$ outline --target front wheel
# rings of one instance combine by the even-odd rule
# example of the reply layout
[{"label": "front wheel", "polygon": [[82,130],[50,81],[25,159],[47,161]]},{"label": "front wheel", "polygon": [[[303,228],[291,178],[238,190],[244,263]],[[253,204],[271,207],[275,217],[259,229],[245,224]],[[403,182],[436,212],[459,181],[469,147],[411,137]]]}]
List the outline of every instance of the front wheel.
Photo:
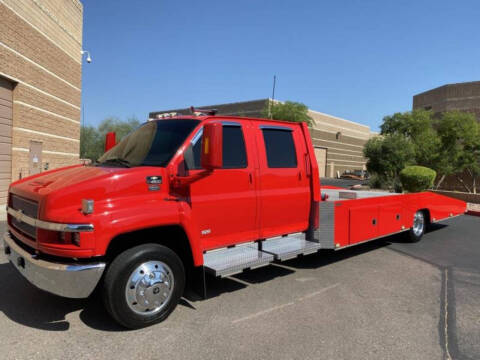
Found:
[{"label": "front wheel", "polygon": [[104,280],[103,298],[106,309],[117,322],[128,328],[135,329],[145,327],[163,321],[175,308],[183,293],[185,282],[185,271],[181,260],[173,251],[164,246],[156,244],[145,244],[127,250],[116,257],[107,270]]},{"label": "front wheel", "polygon": [[425,213],[422,211],[417,211],[414,215],[413,223],[412,227],[409,231],[407,237],[410,242],[416,242],[420,241],[425,231],[426,224],[425,223]]}]

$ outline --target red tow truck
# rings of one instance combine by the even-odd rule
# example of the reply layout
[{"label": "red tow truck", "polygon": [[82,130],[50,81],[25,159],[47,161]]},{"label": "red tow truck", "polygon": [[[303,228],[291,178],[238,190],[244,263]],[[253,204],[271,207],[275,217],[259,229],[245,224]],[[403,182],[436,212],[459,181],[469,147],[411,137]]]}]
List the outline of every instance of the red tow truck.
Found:
[{"label": "red tow truck", "polygon": [[465,213],[466,203],[429,192],[405,194],[368,191],[351,191],[330,187],[321,187],[315,154],[306,124],[237,117],[219,116],[207,112],[199,115],[167,117],[145,123],[110,149],[93,165],[81,165],[52,170],[16,181],[10,186],[8,202],[8,230],[4,236],[4,251],[10,261],[28,281],[44,291],[70,298],[86,298],[96,289],[101,293],[107,310],[116,321],[127,328],[139,328],[162,321],[174,310],[188,281],[205,293],[205,274],[222,277],[326,249],[337,250],[403,231],[412,242],[420,240],[428,224]]}]

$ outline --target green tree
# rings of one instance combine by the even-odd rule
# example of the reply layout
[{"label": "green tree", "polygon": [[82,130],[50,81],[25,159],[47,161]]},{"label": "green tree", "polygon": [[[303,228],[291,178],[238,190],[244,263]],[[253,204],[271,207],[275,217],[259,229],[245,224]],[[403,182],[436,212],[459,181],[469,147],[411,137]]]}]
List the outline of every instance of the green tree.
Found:
[{"label": "green tree", "polygon": [[103,152],[103,148],[101,136],[96,128],[92,126],[82,126],[80,130],[80,157],[83,159],[90,159],[94,162]]},{"label": "green tree", "polygon": [[400,181],[399,177],[400,171],[408,165],[414,165],[415,148],[411,141],[405,138],[405,136],[398,134],[388,134],[384,136],[377,136],[368,140],[364,147],[363,152],[367,162],[366,167],[369,172],[376,175],[378,181],[386,187],[399,190],[400,186]]},{"label": "green tree", "polygon": [[266,105],[262,112],[262,116],[266,118],[270,118],[276,120],[281,120],[293,122],[305,122],[309,125],[313,125],[313,120],[308,114],[308,108],[305,104],[297,102],[288,101],[282,102],[277,102],[269,101]]},{"label": "green tree", "polygon": [[413,146],[414,152],[414,162],[433,169],[437,171],[441,170],[439,161],[440,157],[441,141],[434,127],[435,121],[432,111],[415,110],[411,112],[397,113],[391,116],[386,116],[383,120],[383,124],[380,126],[382,135],[396,135],[404,137],[406,141],[410,142]]},{"label": "green tree", "polygon": [[[476,179],[480,174],[480,126],[473,114],[469,113],[455,111],[443,113],[436,126],[441,142],[441,147],[440,160],[443,178],[448,175],[454,175],[467,191],[476,193]],[[466,172],[471,178],[471,184],[467,185],[461,174]]]},{"label": "green tree", "polygon": [[116,134],[117,141],[119,141],[125,136],[139,126],[140,124],[139,120],[134,117],[129,117],[126,121],[115,117],[110,117],[103,120],[97,127],[89,126],[82,126],[80,134],[80,157],[95,161],[104,153],[105,141],[105,135],[109,132],[115,132]]},{"label": "green tree", "polygon": [[109,132],[115,132],[116,134],[117,141],[119,141],[125,136],[132,131],[137,128],[140,124],[139,120],[135,117],[131,117],[126,120],[122,120],[118,118],[114,117],[108,117],[101,122],[98,126],[98,130],[104,140],[106,134]]},{"label": "green tree", "polygon": [[[364,153],[367,160],[367,167],[372,174],[378,174],[379,178],[389,183],[395,182],[395,176],[389,167],[388,162],[401,160],[407,154],[412,157],[399,165],[414,164],[431,168],[438,173],[436,185],[438,189],[446,177],[453,174],[468,192],[476,192],[476,179],[480,174],[480,127],[473,114],[454,111],[435,115],[431,111],[417,110],[411,112],[397,113],[385,117],[381,126],[381,133],[383,140],[372,140],[367,143],[364,149]],[[471,184],[466,182],[464,174],[468,174],[471,179]],[[390,149],[386,148],[384,142],[392,142]],[[405,149],[396,146],[402,143],[405,145]],[[399,152],[394,157],[394,152]]]}]

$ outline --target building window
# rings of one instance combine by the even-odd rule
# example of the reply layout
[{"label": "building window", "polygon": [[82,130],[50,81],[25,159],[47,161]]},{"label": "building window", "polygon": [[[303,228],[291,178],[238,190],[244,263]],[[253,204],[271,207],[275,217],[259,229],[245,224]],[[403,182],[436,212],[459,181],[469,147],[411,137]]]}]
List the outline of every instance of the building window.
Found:
[{"label": "building window", "polygon": [[336,135],[336,140],[339,140],[340,142],[342,135],[342,133],[341,132],[337,132]]},{"label": "building window", "polygon": [[295,147],[291,130],[275,129],[262,129],[265,145],[268,167],[271,168],[297,168],[297,161]]}]

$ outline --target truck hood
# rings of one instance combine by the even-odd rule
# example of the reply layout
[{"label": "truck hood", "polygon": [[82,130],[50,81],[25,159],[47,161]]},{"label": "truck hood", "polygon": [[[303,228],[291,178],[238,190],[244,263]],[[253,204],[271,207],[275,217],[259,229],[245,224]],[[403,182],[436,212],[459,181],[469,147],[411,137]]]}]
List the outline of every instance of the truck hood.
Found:
[{"label": "truck hood", "polygon": [[38,199],[58,190],[65,189],[87,182],[98,180],[107,177],[123,169],[121,168],[108,168],[96,167],[76,166],[74,167],[65,168],[26,178],[13,184],[12,185],[12,192],[22,196]]},{"label": "truck hood", "polygon": [[[149,197],[163,198],[161,194],[167,192],[168,184],[166,184],[166,169],[157,167],[139,167],[129,168],[82,166],[76,166],[54,170],[23,179],[12,184],[10,188],[10,193],[37,201],[39,205],[39,216],[44,219],[57,220],[70,217],[74,214],[79,212],[82,199],[94,199],[96,212],[102,208],[108,208],[116,199],[134,196],[141,198],[142,194]],[[157,191],[152,191],[146,180],[148,176],[155,176],[163,179],[163,184],[159,183]]]}]

